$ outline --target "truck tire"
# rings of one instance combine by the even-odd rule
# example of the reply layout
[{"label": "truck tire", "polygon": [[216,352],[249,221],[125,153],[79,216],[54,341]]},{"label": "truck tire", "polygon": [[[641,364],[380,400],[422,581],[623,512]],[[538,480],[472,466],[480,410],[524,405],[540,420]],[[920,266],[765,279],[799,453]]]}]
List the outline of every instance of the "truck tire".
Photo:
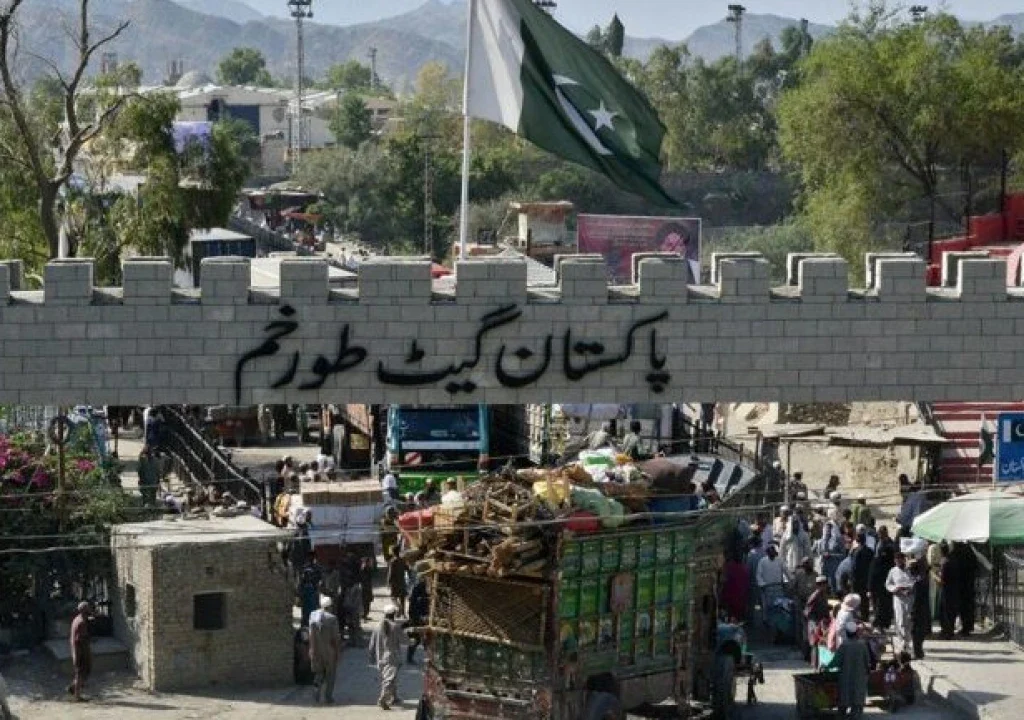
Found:
[{"label": "truck tire", "polygon": [[715,669],[712,693],[713,720],[733,720],[735,712],[736,676],[736,660],[730,653],[721,653],[715,657]]},{"label": "truck tire", "polygon": [[593,692],[588,697],[586,708],[583,720],[623,720],[625,716],[619,698],[610,693],[604,692]]}]

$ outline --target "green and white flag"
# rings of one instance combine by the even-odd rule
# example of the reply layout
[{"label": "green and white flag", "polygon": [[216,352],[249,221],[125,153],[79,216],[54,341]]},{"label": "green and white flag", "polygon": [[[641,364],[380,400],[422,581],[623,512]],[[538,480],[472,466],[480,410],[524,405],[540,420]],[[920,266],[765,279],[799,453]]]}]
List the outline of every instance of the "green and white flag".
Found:
[{"label": "green and white flag", "polygon": [[528,0],[470,0],[470,36],[465,111],[468,116],[496,122],[555,155],[605,174],[620,187],[661,205],[678,206],[658,182],[661,170],[660,151],[665,130],[650,103],[605,58]]}]

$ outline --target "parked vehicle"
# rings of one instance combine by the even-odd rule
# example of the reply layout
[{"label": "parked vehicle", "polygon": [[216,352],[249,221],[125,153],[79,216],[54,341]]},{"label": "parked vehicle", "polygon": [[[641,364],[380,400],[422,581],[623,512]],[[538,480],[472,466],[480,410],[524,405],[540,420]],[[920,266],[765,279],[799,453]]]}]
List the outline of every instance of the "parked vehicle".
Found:
[{"label": "parked vehicle", "polygon": [[207,408],[203,421],[203,428],[219,445],[232,445],[239,447],[262,442],[262,435],[260,431],[257,406],[240,406],[216,405]]},{"label": "parked vehicle", "polygon": [[556,563],[541,581],[438,572],[434,575],[425,672],[424,706],[433,720],[475,720],[515,718],[525,720],[620,720],[629,709],[674,698],[683,717],[732,717],[737,677],[755,668],[742,627],[719,623],[717,596],[718,575],[727,536],[734,524],[729,514],[712,511],[667,523],[583,533],[560,532]]},{"label": "parked vehicle", "polygon": [[379,550],[378,526],[383,513],[383,499],[380,485],[375,480],[365,479],[326,483],[320,482],[303,482],[297,502],[299,507],[309,509],[311,516],[311,527],[310,536],[317,559],[327,568],[336,564],[343,548],[360,558],[367,557],[375,561]]}]

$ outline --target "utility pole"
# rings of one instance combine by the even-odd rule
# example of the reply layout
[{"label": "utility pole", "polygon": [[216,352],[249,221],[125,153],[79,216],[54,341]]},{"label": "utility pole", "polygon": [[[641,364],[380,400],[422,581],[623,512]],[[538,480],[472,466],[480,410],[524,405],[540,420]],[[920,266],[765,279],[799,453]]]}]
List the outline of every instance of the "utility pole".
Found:
[{"label": "utility pole", "polygon": [[368,56],[370,60],[371,78],[371,88],[376,90],[378,85],[377,62],[378,49],[375,47],[370,47],[368,51]]},{"label": "utility pole", "polygon": [[296,91],[296,103],[292,135],[291,162],[293,174],[299,165],[301,153],[308,146],[308,135],[303,117],[304,52],[304,32],[303,28],[304,20],[313,18],[312,0],[287,0],[287,4],[291,17],[295,19],[297,36],[296,53],[297,66]]},{"label": "utility pole", "polygon": [[919,4],[910,6],[909,11],[912,17],[912,21],[916,24],[922,22],[928,11],[928,6]]},{"label": "utility pole", "polygon": [[432,206],[433,184],[431,162],[431,151],[429,140],[425,139],[424,146],[424,251],[427,256],[433,258]]},{"label": "utility pole", "polygon": [[433,188],[432,153],[431,140],[438,139],[439,135],[425,134],[420,136],[422,143],[424,158],[424,254],[433,258],[434,244],[434,237],[432,221],[433,215]]},{"label": "utility pole", "polygon": [[742,61],[743,57],[742,34],[743,17],[746,11],[745,6],[738,4],[728,4],[729,16],[725,19],[729,22],[734,23],[735,27],[735,56],[738,66]]},{"label": "utility pole", "polygon": [[809,21],[805,18],[800,18],[800,25],[801,38],[800,49],[800,57],[802,58],[807,56],[810,52],[811,38],[809,31]]}]

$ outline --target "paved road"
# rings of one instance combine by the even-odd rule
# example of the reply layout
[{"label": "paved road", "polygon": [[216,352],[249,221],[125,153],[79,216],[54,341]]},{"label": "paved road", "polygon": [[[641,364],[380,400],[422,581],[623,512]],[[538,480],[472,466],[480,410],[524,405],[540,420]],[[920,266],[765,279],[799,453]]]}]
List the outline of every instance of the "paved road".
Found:
[{"label": "paved road", "polygon": [[[386,713],[374,706],[377,688],[374,671],[366,665],[364,650],[354,649],[345,653],[338,677],[337,706],[320,707],[313,705],[311,688],[295,688],[231,693],[219,689],[205,695],[149,694],[136,688],[125,675],[109,675],[100,679],[94,701],[80,705],[69,704],[55,687],[61,681],[47,672],[49,683],[29,668],[12,669],[11,682],[15,694],[14,709],[22,720],[60,717],[69,720],[147,720],[156,716],[168,720],[243,720],[251,718],[262,720],[376,720],[384,718],[411,720],[415,715],[412,703]],[[751,707],[739,705],[736,720],[791,720],[795,717],[792,674],[805,669],[789,651],[766,650],[766,684],[758,687],[759,705]],[[933,704],[923,699],[915,705],[901,709],[898,716],[904,720],[962,720],[954,709]],[[417,667],[404,667],[399,688],[408,698],[413,698],[420,687],[421,677]],[[886,715],[880,708],[872,707],[865,713],[869,718]],[[375,606],[383,605],[383,596],[379,594]],[[630,720],[641,717],[631,715]]]},{"label": "paved road", "polygon": [[[741,705],[738,720],[792,720],[796,717],[793,674],[808,671],[796,654],[787,650],[770,648],[758,651],[765,662],[765,684],[757,687],[759,705],[752,707]],[[898,716],[901,720],[962,720],[961,716],[953,709],[936,705],[920,697],[915,705],[899,709]],[[887,715],[880,707],[869,707],[865,713],[867,717]],[[745,699],[745,686],[741,686],[737,699],[741,702]]]}]

